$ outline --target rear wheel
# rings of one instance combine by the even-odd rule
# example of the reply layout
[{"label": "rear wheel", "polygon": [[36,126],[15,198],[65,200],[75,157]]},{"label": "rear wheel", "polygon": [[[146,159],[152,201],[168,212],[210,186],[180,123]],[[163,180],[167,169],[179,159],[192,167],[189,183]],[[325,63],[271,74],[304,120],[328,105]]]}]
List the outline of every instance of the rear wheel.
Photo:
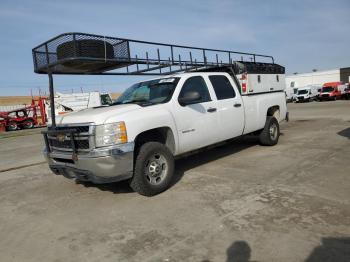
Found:
[{"label": "rear wheel", "polygon": [[23,128],[26,129],[30,129],[34,127],[34,122],[32,120],[28,119],[29,120],[25,120],[22,124]]},{"label": "rear wheel", "polygon": [[174,170],[174,158],[172,154],[168,148],[161,143],[157,142],[148,142],[142,145],[136,158],[133,178],[131,179],[130,184],[131,188],[142,195],[148,196],[152,196],[160,193],[166,190],[170,185],[171,180],[173,176]]},{"label": "rear wheel", "polygon": [[264,128],[261,132],[259,136],[259,141],[261,145],[270,146],[276,145],[278,142],[280,134],[279,124],[276,118],[272,116],[268,116],[266,119],[266,122]]},{"label": "rear wheel", "polygon": [[10,122],[9,123],[7,127],[8,132],[9,131],[13,131],[17,130],[18,126],[16,122],[12,121]]}]

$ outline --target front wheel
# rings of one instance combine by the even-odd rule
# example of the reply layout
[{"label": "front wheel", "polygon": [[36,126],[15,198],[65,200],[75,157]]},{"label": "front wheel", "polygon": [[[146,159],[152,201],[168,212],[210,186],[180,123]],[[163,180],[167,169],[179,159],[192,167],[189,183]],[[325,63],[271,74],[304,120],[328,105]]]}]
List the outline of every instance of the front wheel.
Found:
[{"label": "front wheel", "polygon": [[10,122],[9,123],[7,127],[8,132],[9,131],[13,131],[17,130],[18,126],[16,122],[12,121]]},{"label": "front wheel", "polygon": [[130,182],[130,185],[132,189],[142,195],[147,196],[152,196],[160,193],[166,190],[170,185],[173,176],[174,170],[174,158],[171,152],[165,145],[158,142],[147,142],[141,146],[135,162],[134,174]]},{"label": "front wheel", "polygon": [[32,120],[28,119],[29,120],[25,120],[22,125],[23,125],[23,128],[26,129],[30,129],[34,127],[34,122]]},{"label": "front wheel", "polygon": [[268,116],[266,119],[266,122],[264,128],[261,132],[259,136],[259,141],[261,145],[270,146],[276,145],[278,142],[280,134],[280,131],[279,124],[276,118],[272,116]]}]

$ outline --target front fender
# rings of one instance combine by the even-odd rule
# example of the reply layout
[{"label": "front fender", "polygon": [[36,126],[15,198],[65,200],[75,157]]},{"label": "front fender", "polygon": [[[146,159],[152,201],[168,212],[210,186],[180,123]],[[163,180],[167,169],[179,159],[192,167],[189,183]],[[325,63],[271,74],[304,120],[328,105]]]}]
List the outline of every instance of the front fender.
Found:
[{"label": "front fender", "polygon": [[125,113],[116,117],[109,118],[106,122],[113,122],[124,121],[126,125],[128,140],[128,142],[134,142],[136,137],[141,133],[145,131],[153,129],[162,127],[166,127],[170,128],[173,133],[175,145],[175,154],[178,147],[178,135],[174,119],[169,109],[164,105],[155,105],[153,106],[145,107],[139,110],[128,112]]}]

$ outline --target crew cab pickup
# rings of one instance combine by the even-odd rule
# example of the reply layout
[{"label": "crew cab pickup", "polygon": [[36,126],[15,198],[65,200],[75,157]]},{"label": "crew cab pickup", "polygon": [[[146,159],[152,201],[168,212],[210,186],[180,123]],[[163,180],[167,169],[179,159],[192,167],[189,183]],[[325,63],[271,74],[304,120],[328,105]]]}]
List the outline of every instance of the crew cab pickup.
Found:
[{"label": "crew cab pickup", "polygon": [[47,133],[45,155],[51,169],[54,173],[70,178],[97,183],[104,183],[129,180],[132,188],[143,195],[149,196],[157,194],[165,190],[170,186],[175,166],[174,158],[186,153],[243,135],[252,133],[257,134],[262,145],[272,146],[277,144],[280,134],[279,123],[288,117],[284,88],[284,73],[243,73],[233,74],[226,71],[207,71],[188,72],[140,82],[131,86],[110,106],[98,107],[70,113],[56,118],[57,126],[54,131]]}]

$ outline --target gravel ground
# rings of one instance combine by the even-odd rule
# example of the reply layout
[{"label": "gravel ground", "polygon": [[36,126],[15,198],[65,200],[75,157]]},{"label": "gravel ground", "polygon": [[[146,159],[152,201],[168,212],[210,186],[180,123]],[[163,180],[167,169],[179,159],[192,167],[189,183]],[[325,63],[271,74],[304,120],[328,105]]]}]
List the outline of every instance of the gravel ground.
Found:
[{"label": "gravel ground", "polygon": [[258,146],[254,138],[245,138],[177,161],[174,185],[168,191],[151,198],[143,197],[131,191],[126,182],[104,185],[78,184],[50,172],[41,155],[43,143],[39,133],[0,139],[0,247],[1,261],[197,261],[350,261],[350,101],[320,102],[289,104],[291,121],[281,126],[282,135],[279,144],[273,147]]}]

